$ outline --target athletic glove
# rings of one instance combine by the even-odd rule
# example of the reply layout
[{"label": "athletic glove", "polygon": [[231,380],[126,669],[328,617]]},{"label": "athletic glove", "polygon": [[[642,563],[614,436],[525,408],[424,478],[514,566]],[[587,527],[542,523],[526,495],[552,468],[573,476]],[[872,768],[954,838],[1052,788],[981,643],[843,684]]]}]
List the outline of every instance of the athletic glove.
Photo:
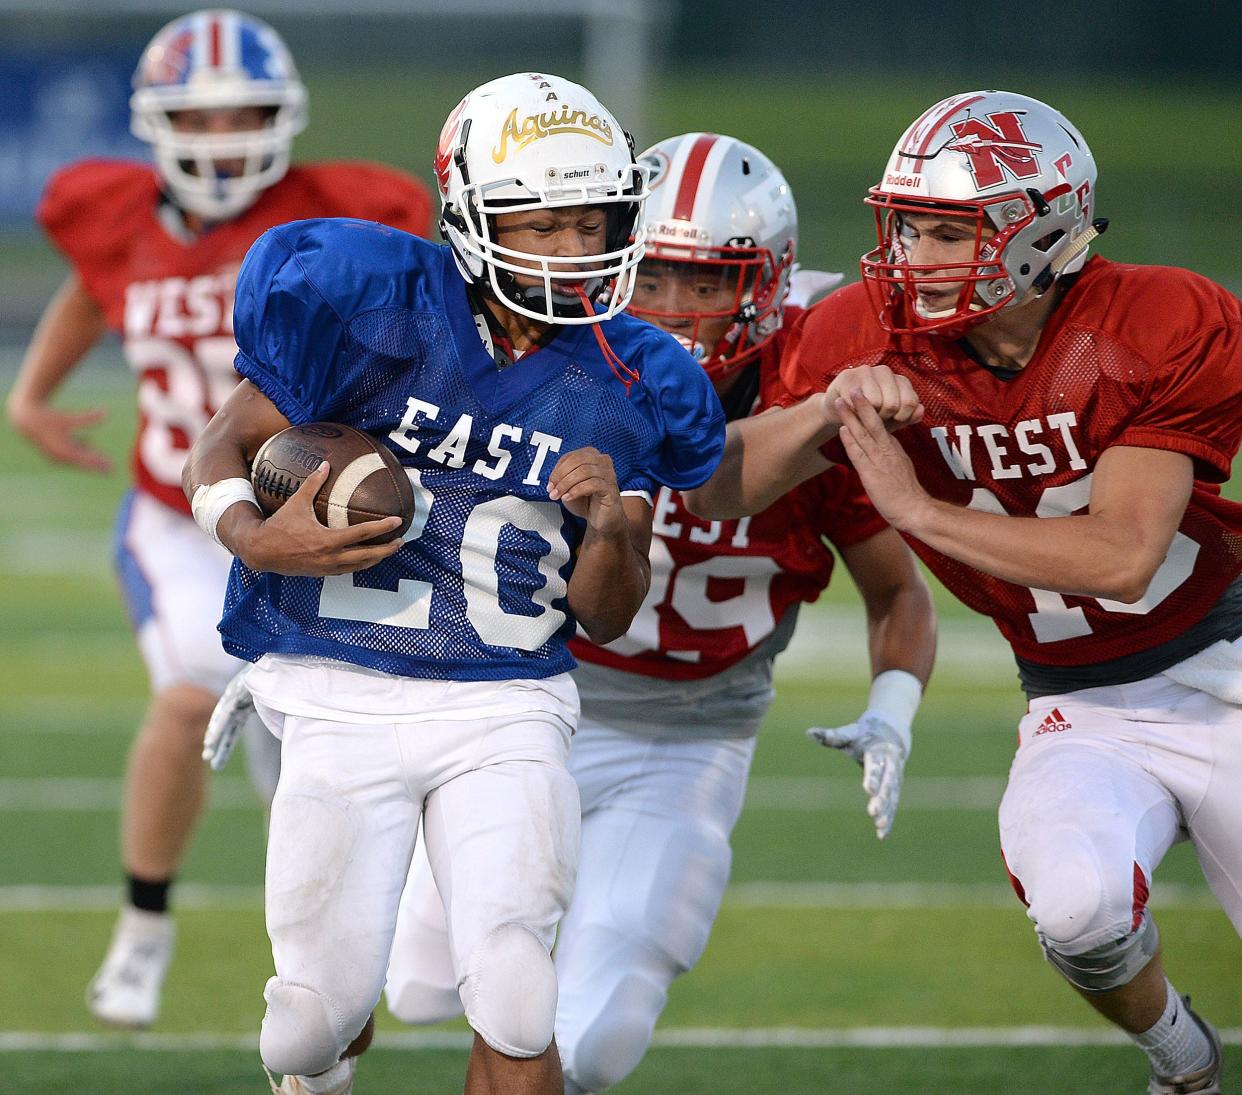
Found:
[{"label": "athletic glove", "polygon": [[244,680],[246,670],[242,670],[231,679],[213,710],[204,736],[202,758],[208,762],[213,771],[220,771],[226,764],[248,719],[256,716],[253,698]]},{"label": "athletic glove", "polygon": [[835,728],[813,727],[807,730],[808,737],[819,744],[846,752],[863,767],[863,789],[868,797],[867,812],[875,823],[877,838],[884,839],[891,829],[897,809],[906,761],[911,750],[911,726],[922,696],[922,683],[916,676],[903,670],[892,669],[881,672],[873,680],[867,709],[855,723]]},{"label": "athletic glove", "polygon": [[880,717],[869,712],[863,714],[857,722],[837,728],[813,727],[807,730],[808,737],[822,745],[844,751],[863,766],[863,789],[868,796],[867,813],[874,820],[877,838],[884,839],[891,829],[898,805],[905,764],[911,745],[909,730],[903,734]]}]

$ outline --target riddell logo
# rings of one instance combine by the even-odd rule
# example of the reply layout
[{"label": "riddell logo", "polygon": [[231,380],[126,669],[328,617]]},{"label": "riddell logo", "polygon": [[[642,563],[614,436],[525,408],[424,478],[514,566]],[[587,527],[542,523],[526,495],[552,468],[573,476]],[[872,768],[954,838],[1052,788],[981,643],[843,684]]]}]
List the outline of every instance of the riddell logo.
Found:
[{"label": "riddell logo", "polygon": [[1035,736],[1050,733],[1058,733],[1072,729],[1072,724],[1064,718],[1059,709],[1054,707],[1041,723],[1036,731]]}]

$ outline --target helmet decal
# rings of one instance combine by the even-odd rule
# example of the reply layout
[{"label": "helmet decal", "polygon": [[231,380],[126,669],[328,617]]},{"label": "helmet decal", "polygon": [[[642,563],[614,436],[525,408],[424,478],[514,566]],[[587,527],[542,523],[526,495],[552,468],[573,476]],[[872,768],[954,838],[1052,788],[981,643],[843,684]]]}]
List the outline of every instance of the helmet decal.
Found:
[{"label": "helmet decal", "polygon": [[441,130],[434,159],[434,168],[440,193],[444,195],[447,191],[451,163],[462,116],[469,100],[469,96],[465,96],[449,115]]},{"label": "helmet decal", "polygon": [[562,103],[559,108],[528,115],[518,121],[519,110],[515,107],[502,124],[498,145],[492,150],[492,161],[497,164],[503,163],[511,152],[521,151],[533,142],[553,135],[567,133],[589,137],[609,146],[613,146],[614,138],[611,123],[598,115]]},{"label": "helmet decal", "polygon": [[987,121],[973,117],[949,123],[956,138],[944,146],[944,150],[960,152],[966,155],[977,190],[982,191],[1001,184],[1007,175],[1014,180],[1032,179],[1040,175],[1042,168],[1035,154],[1043,149],[1042,145],[1028,140],[1022,128],[1021,112],[1002,111],[987,115]]}]

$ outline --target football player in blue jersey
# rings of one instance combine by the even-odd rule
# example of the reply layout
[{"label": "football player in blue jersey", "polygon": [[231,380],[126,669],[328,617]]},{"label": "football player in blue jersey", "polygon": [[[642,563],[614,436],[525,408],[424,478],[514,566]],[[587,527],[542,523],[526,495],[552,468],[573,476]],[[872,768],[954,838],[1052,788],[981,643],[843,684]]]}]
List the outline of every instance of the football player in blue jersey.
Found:
[{"label": "football player in blue jersey", "polygon": [[[268,983],[260,1049],[266,1068],[285,1074],[279,1092],[341,1095],[351,1089],[355,1059],[383,985],[396,916],[419,824],[446,914],[463,1007],[475,1034],[465,1091],[559,1094],[563,1085],[553,1034],[557,982],[548,949],[572,891],[578,848],[579,803],[564,761],[579,710],[567,644],[578,624],[597,643],[623,635],[647,592],[652,486],[691,488],[709,478],[723,450],[723,414],[707,376],[670,335],[623,314],[644,244],[637,217],[647,194],[647,169],[635,163],[629,136],[589,91],[558,77],[522,72],[472,91],[448,117],[436,155],[446,247],[362,220],[301,221],[270,230],[251,249],[238,280],[235,320],[241,383],[192,449],[183,483],[201,527],[236,555],[221,627],[226,649],[253,663],[245,678],[262,718],[282,740],[282,771],[271,814],[265,899],[276,974]],[[398,525],[397,517],[333,530],[315,520],[311,500],[328,472],[321,466],[279,512],[264,521],[246,475],[260,444],[287,424],[341,421],[385,441],[406,467],[418,502],[413,524],[400,542],[368,542]]]}]

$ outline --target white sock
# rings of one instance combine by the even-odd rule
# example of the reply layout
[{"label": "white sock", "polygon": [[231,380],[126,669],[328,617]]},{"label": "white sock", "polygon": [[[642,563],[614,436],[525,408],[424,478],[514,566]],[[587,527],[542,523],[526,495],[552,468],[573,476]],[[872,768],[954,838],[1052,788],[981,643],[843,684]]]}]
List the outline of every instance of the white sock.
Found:
[{"label": "white sock", "polygon": [[356,1065],[356,1058],[346,1058],[320,1074],[299,1077],[308,1095],[339,1095],[349,1090]]},{"label": "white sock", "polygon": [[1157,1077],[1166,1078],[1178,1077],[1205,1067],[1211,1059],[1213,1050],[1211,1043],[1203,1031],[1191,1017],[1188,1010],[1172,985],[1166,979],[1167,993],[1166,1006],[1159,1020],[1147,1031],[1130,1036],[1147,1053]]}]

